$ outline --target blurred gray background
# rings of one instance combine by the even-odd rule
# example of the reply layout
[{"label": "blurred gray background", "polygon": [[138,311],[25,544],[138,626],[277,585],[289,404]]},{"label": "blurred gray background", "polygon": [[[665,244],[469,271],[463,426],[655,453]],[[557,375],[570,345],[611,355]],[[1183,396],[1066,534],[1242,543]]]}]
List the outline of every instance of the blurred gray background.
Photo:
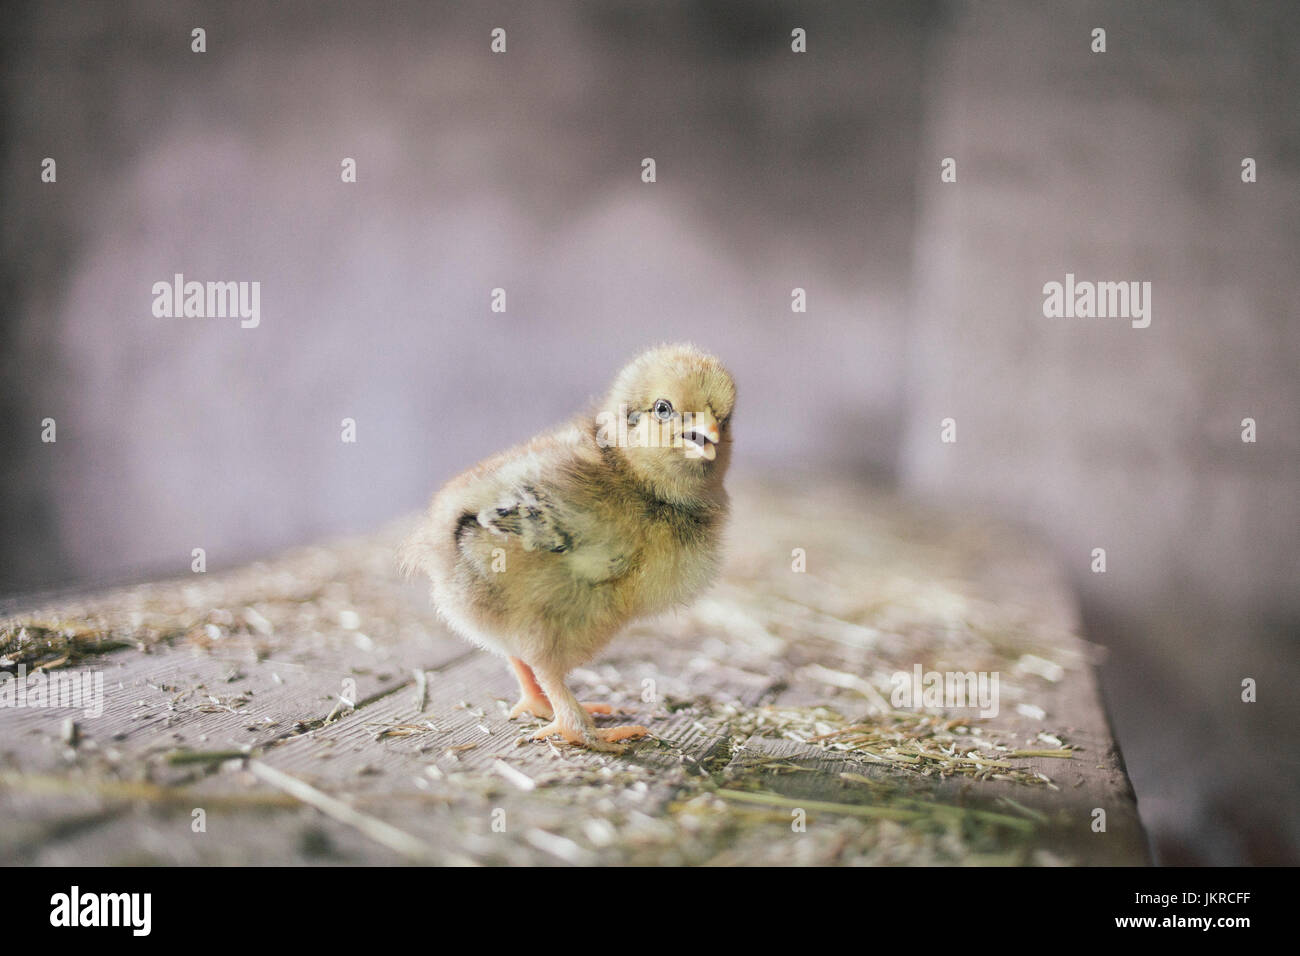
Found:
[{"label": "blurred gray background", "polygon": [[[848,471],[960,510],[984,510],[1029,525],[1051,540],[1082,595],[1089,635],[1110,647],[1104,687],[1159,860],[1185,863],[1298,862],[1296,686],[1300,676],[1300,330],[1296,301],[1300,249],[1300,7],[1292,3],[761,3],[9,4],[3,27],[3,321],[0,326],[0,593],[185,571],[198,545],[216,568],[415,510],[458,468],[561,418],[600,390],[622,360],[650,342],[690,338],[725,357],[741,384],[737,471]],[[178,271],[193,279],[261,281],[262,326],[244,331],[234,319],[154,319],[151,286]],[[1044,319],[1042,286],[1070,272],[1082,279],[1151,281],[1154,320],[1142,331],[1119,319]],[[1239,702],[1242,677],[1260,681],[1259,703]],[[1107,548],[1108,573],[1089,573],[1091,548]],[[489,53],[489,31],[507,29],[508,53]],[[957,419],[958,443],[939,443],[939,421]],[[807,289],[808,313],[791,314],[791,288]],[[508,290],[507,314],[488,310],[493,287]],[[342,418],[357,420],[358,444],[339,442]],[[790,52],[792,28],[808,30],[808,53]],[[1242,418],[1257,419],[1259,442],[1240,442]],[[57,159],[58,184],[39,181],[44,157]],[[940,182],[942,158],[957,159],[958,183]],[[57,419],[58,443],[40,443],[44,417]],[[358,182],[340,182],[342,158],[357,159]],[[1107,29],[1107,53],[1090,52],[1092,28]],[[644,156],[656,158],[658,183],[640,182]],[[190,52],[193,27],[207,29],[207,53]],[[1258,183],[1240,181],[1245,156],[1258,161]]]}]

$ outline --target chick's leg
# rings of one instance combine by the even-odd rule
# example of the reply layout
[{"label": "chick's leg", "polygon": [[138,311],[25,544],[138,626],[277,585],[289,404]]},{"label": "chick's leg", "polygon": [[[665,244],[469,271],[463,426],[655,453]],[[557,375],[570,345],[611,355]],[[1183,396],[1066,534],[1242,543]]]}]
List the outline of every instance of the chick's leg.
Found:
[{"label": "chick's leg", "polygon": [[554,721],[532,734],[531,739],[538,740],[557,735],[563,738],[566,742],[593,750],[619,753],[627,748],[618,741],[634,737],[649,736],[649,731],[641,726],[627,726],[608,728],[597,728],[587,709],[565,686],[562,673],[539,669],[538,676],[541,685],[554,708]]},{"label": "chick's leg", "polygon": [[519,684],[521,696],[510,712],[508,718],[513,719],[525,713],[544,719],[553,719],[554,713],[550,701],[538,682],[531,668],[520,658],[510,656],[509,660]]},{"label": "chick's leg", "polygon": [[[540,686],[532,669],[521,658],[511,657],[509,659],[520,686],[520,699],[509,712],[509,720],[526,713],[539,718],[548,720],[554,718],[554,711],[546,694]],[[609,704],[584,702],[582,706],[589,714],[614,714],[614,710]]]}]

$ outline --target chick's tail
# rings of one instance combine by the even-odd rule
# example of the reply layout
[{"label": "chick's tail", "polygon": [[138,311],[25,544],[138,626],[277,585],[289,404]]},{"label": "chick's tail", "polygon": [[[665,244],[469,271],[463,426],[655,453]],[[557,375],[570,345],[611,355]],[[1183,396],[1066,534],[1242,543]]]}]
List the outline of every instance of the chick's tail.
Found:
[{"label": "chick's tail", "polygon": [[413,531],[400,545],[397,552],[398,566],[405,577],[409,578],[418,573],[430,573],[430,562],[432,554],[431,543],[428,539],[428,520],[423,518]]}]

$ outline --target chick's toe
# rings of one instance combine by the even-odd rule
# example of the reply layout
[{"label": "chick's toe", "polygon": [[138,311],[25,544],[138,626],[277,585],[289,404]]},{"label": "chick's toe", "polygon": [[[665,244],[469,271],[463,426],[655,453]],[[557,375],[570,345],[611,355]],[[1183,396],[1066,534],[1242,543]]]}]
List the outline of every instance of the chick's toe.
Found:
[{"label": "chick's toe", "polygon": [[540,740],[555,736],[559,736],[568,743],[588,749],[601,752],[622,753],[627,749],[627,745],[618,742],[626,739],[650,736],[650,731],[643,726],[631,725],[609,728],[597,728],[593,726],[563,722],[559,720],[555,720],[530,735],[530,740]]},{"label": "chick's toe", "polygon": [[545,696],[537,696],[523,695],[509,712],[508,718],[512,720],[526,714],[542,719],[549,720],[553,719],[554,715],[553,709]]}]

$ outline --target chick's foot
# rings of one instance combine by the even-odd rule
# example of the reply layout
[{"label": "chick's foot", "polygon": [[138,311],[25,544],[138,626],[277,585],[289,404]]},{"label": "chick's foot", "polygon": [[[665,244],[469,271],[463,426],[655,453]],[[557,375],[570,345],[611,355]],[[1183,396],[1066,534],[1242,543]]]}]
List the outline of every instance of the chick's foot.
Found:
[{"label": "chick's foot", "polygon": [[[509,713],[509,719],[514,719],[526,713],[543,720],[552,720],[555,715],[549,698],[538,682],[532,669],[521,658],[511,657],[509,659],[519,683],[521,696]],[[584,703],[580,705],[590,714],[609,715],[622,712],[604,703]]]},{"label": "chick's foot", "polygon": [[554,713],[549,700],[545,695],[532,695],[525,693],[509,712],[509,719],[514,719],[524,714],[528,714],[534,717],[546,720],[553,719]]},{"label": "chick's foot", "polygon": [[606,703],[584,702],[580,705],[590,714],[595,715],[610,715],[626,713],[628,712],[621,708],[615,708]]},{"label": "chick's foot", "polygon": [[559,736],[570,744],[601,752],[622,753],[627,749],[627,745],[618,742],[630,738],[650,736],[650,732],[643,726],[631,725],[609,728],[599,728],[588,726],[573,726],[564,724],[557,720],[533,733],[529,739],[540,740],[554,736]]},{"label": "chick's foot", "polygon": [[[508,719],[514,719],[525,714],[544,720],[553,720],[554,712],[549,700],[544,694],[532,695],[525,693],[509,712]],[[610,715],[623,712],[605,703],[589,703],[585,702],[581,705],[589,714]]]}]

